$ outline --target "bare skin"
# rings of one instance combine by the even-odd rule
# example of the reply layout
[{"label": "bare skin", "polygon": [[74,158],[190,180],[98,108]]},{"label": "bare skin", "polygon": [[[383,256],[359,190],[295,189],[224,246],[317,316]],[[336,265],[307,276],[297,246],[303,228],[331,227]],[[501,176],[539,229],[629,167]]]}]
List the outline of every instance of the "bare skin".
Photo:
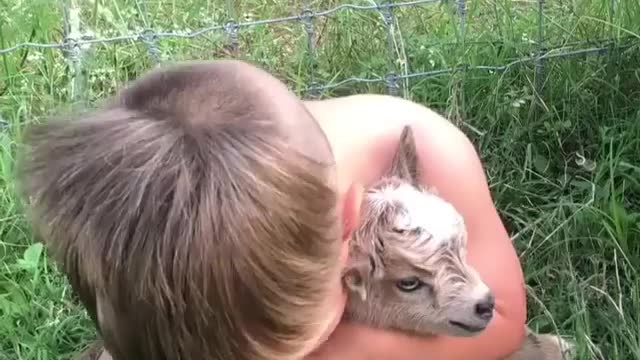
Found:
[{"label": "bare skin", "polygon": [[496,296],[496,311],[493,319],[485,331],[474,337],[462,338],[443,336],[432,338],[423,338],[370,328],[346,322],[339,323],[326,344],[310,357],[316,359],[422,359],[427,353],[430,360],[465,360],[471,358],[479,360],[498,360],[516,351],[525,336],[526,301],[521,267],[513,246],[493,203],[482,165],[474,147],[467,137],[451,123],[422,106],[405,100],[379,95],[358,95],[354,96],[304,103],[325,131],[333,149],[338,168],[339,190],[345,203],[349,203],[354,183],[366,187],[382,177],[389,167],[403,127],[410,124],[414,129],[420,171],[424,185],[436,187],[440,195],[455,206],[465,218],[469,234],[468,245],[468,261],[477,271]]}]

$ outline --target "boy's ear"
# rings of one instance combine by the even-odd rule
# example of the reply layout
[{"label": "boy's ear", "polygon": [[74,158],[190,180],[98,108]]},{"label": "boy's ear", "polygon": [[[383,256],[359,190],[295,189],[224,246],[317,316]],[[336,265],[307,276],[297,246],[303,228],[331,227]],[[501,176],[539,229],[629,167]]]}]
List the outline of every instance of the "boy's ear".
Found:
[{"label": "boy's ear", "polygon": [[361,206],[364,194],[364,189],[362,185],[354,183],[349,188],[344,197],[342,213],[342,222],[343,226],[342,239],[344,241],[348,240],[352,235],[358,225],[359,221]]},{"label": "boy's ear", "polygon": [[408,124],[403,129],[400,138],[398,147],[392,161],[391,167],[388,173],[389,176],[395,176],[412,183],[413,184],[417,184],[419,180],[418,177],[418,159],[416,147],[412,129]]}]

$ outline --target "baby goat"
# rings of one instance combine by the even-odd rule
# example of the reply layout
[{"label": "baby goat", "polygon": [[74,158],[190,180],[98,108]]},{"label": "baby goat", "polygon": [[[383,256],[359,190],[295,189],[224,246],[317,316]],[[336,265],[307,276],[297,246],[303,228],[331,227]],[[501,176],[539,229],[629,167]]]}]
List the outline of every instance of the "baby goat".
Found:
[{"label": "baby goat", "polygon": [[[368,190],[362,206],[362,220],[350,244],[349,264],[344,274],[344,282],[350,293],[345,314],[347,319],[371,326],[396,330],[425,336],[439,334],[454,336],[472,336],[484,330],[494,315],[494,295],[475,270],[466,261],[467,234],[463,218],[455,208],[432,191],[420,185],[418,179],[416,150],[411,128],[407,126],[403,130],[399,146],[388,175]],[[528,329],[522,347],[507,360],[556,360],[569,359],[574,345],[554,335],[536,334]]]}]

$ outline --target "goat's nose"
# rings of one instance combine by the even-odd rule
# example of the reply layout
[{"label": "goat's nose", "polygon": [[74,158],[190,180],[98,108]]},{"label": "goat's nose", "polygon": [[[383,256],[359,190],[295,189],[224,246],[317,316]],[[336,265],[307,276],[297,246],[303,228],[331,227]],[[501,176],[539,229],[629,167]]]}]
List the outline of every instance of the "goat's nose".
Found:
[{"label": "goat's nose", "polygon": [[490,292],[485,298],[480,301],[475,305],[475,309],[476,315],[483,319],[488,320],[493,316],[493,312],[495,305],[495,300],[494,296]]}]

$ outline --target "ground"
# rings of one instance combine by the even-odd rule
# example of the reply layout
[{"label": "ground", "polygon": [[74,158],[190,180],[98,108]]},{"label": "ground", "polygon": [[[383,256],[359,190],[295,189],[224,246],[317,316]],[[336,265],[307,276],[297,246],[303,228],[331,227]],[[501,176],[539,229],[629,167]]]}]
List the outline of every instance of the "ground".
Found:
[{"label": "ground", "polygon": [[[580,359],[591,359],[600,350],[610,360],[640,360],[640,73],[640,3],[636,0],[585,0],[545,1],[542,38],[538,26],[537,0],[469,0],[463,34],[455,0],[444,2],[394,9],[392,42],[388,45],[386,29],[379,12],[343,9],[313,20],[314,59],[310,59],[304,24],[295,22],[239,28],[237,54],[223,32],[210,32],[191,39],[159,38],[156,44],[162,61],[238,56],[257,62],[276,74],[302,95],[313,77],[318,84],[334,84],[349,77],[382,78],[392,66],[397,75],[435,70],[458,65],[503,65],[545,49],[553,54],[584,48],[604,48],[600,55],[585,55],[516,64],[503,71],[467,69],[435,77],[400,79],[401,95],[429,106],[448,116],[472,138],[482,156],[496,203],[521,257],[529,293],[529,325],[537,330],[576,336]],[[23,48],[0,56],[0,320],[0,360],[66,359],[95,336],[92,326],[40,244],[34,241],[17,201],[12,175],[16,146],[25,123],[44,120],[50,113],[63,110],[75,99],[95,103],[153,64],[147,47],[141,42],[119,41],[91,47],[81,59],[77,78],[58,49]],[[170,1],[100,0],[81,2],[82,30],[99,37],[138,33],[147,28],[184,33],[228,21],[228,13],[242,22],[299,14],[305,4],[315,11],[330,9],[345,3],[332,0],[298,1],[250,0],[243,1],[201,0]],[[50,43],[63,40],[59,2],[44,0],[0,1],[0,49],[26,41]],[[347,83],[324,92],[323,96],[386,91],[385,82]],[[370,6],[372,1],[353,1],[353,5]],[[226,5],[235,3],[232,13]]]}]

